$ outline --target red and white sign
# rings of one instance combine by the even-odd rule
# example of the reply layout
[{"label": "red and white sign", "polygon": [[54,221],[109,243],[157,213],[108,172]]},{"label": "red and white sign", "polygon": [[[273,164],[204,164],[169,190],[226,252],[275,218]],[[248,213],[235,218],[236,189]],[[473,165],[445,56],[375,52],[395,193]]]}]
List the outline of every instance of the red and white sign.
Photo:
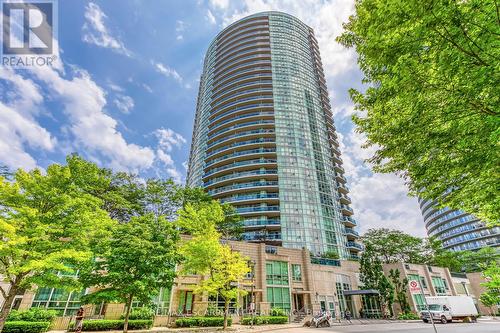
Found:
[{"label": "red and white sign", "polygon": [[413,280],[409,282],[409,289],[410,293],[420,293],[421,291],[421,289],[419,285],[418,281]]}]

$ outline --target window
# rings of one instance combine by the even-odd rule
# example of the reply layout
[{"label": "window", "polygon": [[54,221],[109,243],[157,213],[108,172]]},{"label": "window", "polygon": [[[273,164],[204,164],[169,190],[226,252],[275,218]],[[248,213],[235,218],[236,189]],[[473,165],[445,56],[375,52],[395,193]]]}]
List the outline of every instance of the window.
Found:
[{"label": "window", "polygon": [[436,292],[437,295],[440,296],[444,296],[447,294],[446,291],[448,289],[446,284],[445,280],[440,277],[432,277],[432,283]]},{"label": "window", "polygon": [[413,297],[415,305],[415,306],[419,312],[420,311],[425,310],[425,302],[424,298],[422,294],[414,294]]},{"label": "window", "polygon": [[85,290],[68,292],[63,289],[51,288],[39,288],[34,298],[32,303],[32,307],[39,307],[57,311],[61,316],[66,316],[74,314],[78,309],[81,305],[80,298],[85,294]]},{"label": "window", "polygon": [[285,287],[267,287],[267,301],[271,303],[271,308],[278,308],[289,311],[291,309],[290,294],[289,288]]},{"label": "window", "polygon": [[302,281],[301,266],[300,264],[292,264],[292,281],[294,281],[298,282]]},{"label": "window", "polygon": [[268,285],[289,285],[288,270],[288,263],[279,261],[270,261],[266,263],[266,281]]},{"label": "window", "polygon": [[273,246],[266,246],[265,248],[265,252],[269,254],[278,254],[278,250],[277,247]]},{"label": "window", "polygon": [[[169,310],[171,290],[167,288],[161,288],[159,294],[153,297],[152,299],[153,309],[154,309],[156,314],[159,315],[164,315],[168,314]],[[138,308],[145,307],[143,306],[145,305],[138,301],[134,300],[132,303],[132,308]]]}]

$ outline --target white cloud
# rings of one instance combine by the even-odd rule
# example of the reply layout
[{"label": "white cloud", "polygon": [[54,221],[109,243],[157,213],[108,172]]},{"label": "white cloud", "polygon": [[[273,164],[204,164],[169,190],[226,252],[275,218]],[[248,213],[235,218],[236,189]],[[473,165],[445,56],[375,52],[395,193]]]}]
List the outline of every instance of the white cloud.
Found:
[{"label": "white cloud", "polygon": [[207,11],[206,19],[211,23],[209,24],[211,24],[215,25],[216,23],[216,19],[214,15],[213,14],[209,8]]},{"label": "white cloud", "polygon": [[175,168],[167,168],[166,171],[167,175],[172,178],[173,181],[177,183],[182,183],[182,173],[178,170]]},{"label": "white cloud", "polygon": [[156,130],[153,134],[157,137],[159,146],[166,151],[170,152],[174,146],[179,148],[188,141],[180,134],[176,132],[169,128],[161,128]]},{"label": "white cloud", "polygon": [[344,165],[349,182],[350,194],[355,215],[362,232],[366,232],[369,228],[387,228],[398,229],[417,236],[425,236],[422,219],[417,200],[407,196],[408,190],[402,179],[394,174],[388,174],[372,173],[364,160],[372,156],[377,147],[361,148],[366,140],[365,136],[353,130],[346,135],[339,134]]},{"label": "white cloud", "polygon": [[141,84],[141,85],[147,92],[152,93],[153,93],[153,89],[148,85],[144,83]]},{"label": "white cloud", "polygon": [[223,9],[223,10],[228,8],[229,4],[229,0],[210,0],[210,4],[214,7],[218,8],[219,9]]},{"label": "white cloud", "polygon": [[63,105],[63,110],[68,119],[68,132],[74,136],[73,145],[81,149],[90,156],[99,156],[99,160],[105,165],[117,170],[126,170],[136,172],[151,167],[155,157],[154,151],[148,147],[143,147],[126,141],[122,134],[117,129],[117,121],[104,112],[106,101],[104,90],[95,83],[86,71],[73,67],[74,72],[72,78],[66,78],[52,68],[45,67],[33,69],[33,73],[52,93],[51,98],[60,100]]},{"label": "white cloud", "polygon": [[171,78],[175,79],[178,83],[182,84],[183,80],[182,76],[174,69],[170,67],[159,62],[157,62],[151,61],[152,65],[155,67],[156,71],[160,73],[169,78]]},{"label": "white cloud", "polygon": [[0,103],[0,162],[13,169],[22,168],[28,170],[37,167],[36,161],[26,150],[27,146],[47,151],[54,151],[57,141],[50,133],[37,122],[35,118],[40,112],[40,105],[43,99],[38,87],[32,80],[26,79],[12,71],[0,66],[0,79],[7,85],[11,86],[5,100]]},{"label": "white cloud", "polygon": [[157,152],[157,156],[159,160],[163,163],[168,166],[173,166],[174,164],[174,162],[170,154],[166,153],[161,149],[158,149]]},{"label": "white cloud", "polygon": [[117,37],[112,36],[109,30],[106,26],[104,22],[107,16],[96,3],[91,2],[86,5],[84,16],[86,20],[82,28],[83,35],[82,40],[90,44],[93,44],[105,48],[109,48],[116,52],[130,57],[132,54],[125,46],[123,42]]},{"label": "white cloud", "polygon": [[134,107],[134,101],[131,97],[126,95],[118,94],[114,100],[115,101],[113,101],[117,108],[123,113],[128,114]]},{"label": "white cloud", "polygon": [[186,26],[185,22],[181,20],[177,20],[176,23],[176,29],[175,27],[176,35],[176,39],[179,40],[183,40],[183,33],[185,30]]}]

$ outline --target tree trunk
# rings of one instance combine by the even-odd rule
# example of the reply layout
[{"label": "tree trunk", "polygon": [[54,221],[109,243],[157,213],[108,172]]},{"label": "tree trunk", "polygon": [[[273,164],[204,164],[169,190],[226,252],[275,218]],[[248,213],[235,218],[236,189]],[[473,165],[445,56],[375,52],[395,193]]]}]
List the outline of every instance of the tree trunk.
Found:
[{"label": "tree trunk", "polygon": [[11,285],[9,290],[6,296],[5,301],[2,308],[0,312],[0,333],[4,330],[3,329],[4,325],[9,313],[14,300],[18,289],[18,285]]},{"label": "tree trunk", "polygon": [[126,308],[125,316],[124,317],[124,326],[123,333],[127,333],[128,331],[128,327],[129,317],[131,309],[132,299],[133,301],[133,295],[130,295],[127,301]]},{"label": "tree trunk", "polygon": [[227,328],[228,314],[229,301],[230,300],[226,299],[224,305],[224,313],[223,330],[225,330]]}]

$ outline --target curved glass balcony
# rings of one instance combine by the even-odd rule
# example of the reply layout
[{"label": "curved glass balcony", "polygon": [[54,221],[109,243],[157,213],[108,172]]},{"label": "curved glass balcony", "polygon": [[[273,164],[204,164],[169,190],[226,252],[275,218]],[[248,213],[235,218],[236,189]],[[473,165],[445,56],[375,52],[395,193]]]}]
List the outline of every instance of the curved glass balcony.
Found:
[{"label": "curved glass balcony", "polygon": [[257,134],[266,134],[275,133],[274,129],[257,129],[259,130],[255,130],[243,131],[232,135],[226,136],[220,139],[214,141],[207,145],[207,149],[209,149],[214,146],[220,143],[231,140],[235,138],[238,138],[252,135]]},{"label": "curved glass balcony", "polygon": [[257,125],[270,124],[274,124],[274,120],[259,120],[261,121],[257,121],[245,122],[234,125],[230,127],[225,128],[213,133],[208,135],[208,138],[212,138],[224,133],[228,132],[234,129],[242,128],[248,126]]},{"label": "curved glass balcony", "polygon": [[203,176],[203,178],[205,178],[214,173],[225,170],[241,166],[255,165],[264,164],[276,164],[278,160],[274,159],[251,159],[253,160],[249,160],[234,162],[230,164],[215,168],[213,168],[206,172]]},{"label": "curved glass balcony", "polygon": [[342,218],[342,222],[347,226],[351,226],[353,227],[357,225],[357,224],[356,220],[348,216],[343,216]]},{"label": "curved glass balcony", "polygon": [[344,233],[348,235],[353,235],[351,236],[359,237],[359,233],[353,229],[351,228],[346,227],[344,230]]},{"label": "curved glass balcony", "polygon": [[240,156],[241,156],[264,153],[275,153],[277,149],[273,148],[261,148],[259,149],[254,149],[241,151],[230,154],[224,155],[210,161],[206,162],[205,166],[208,167],[220,161],[221,161]]},{"label": "curved glass balcony", "polygon": [[[238,31],[238,33],[233,34],[229,37],[228,38],[230,39],[225,38],[225,40],[219,44],[218,42],[217,44],[217,52],[224,49],[228,49],[230,45],[234,45],[233,43],[237,42],[241,40],[248,36],[254,37],[257,34],[269,34],[269,27],[266,23],[266,25],[263,25],[253,26],[249,28],[243,29]],[[259,31],[254,31],[252,30],[261,30]],[[250,32],[246,32],[245,34],[245,31],[252,31]]]},{"label": "curved glass balcony", "polygon": [[235,55],[237,55],[249,49],[256,49],[261,48],[270,47],[270,40],[268,39],[264,39],[261,41],[256,43],[252,43],[240,46],[232,49],[228,52],[226,52],[222,55],[219,55],[216,60],[216,63],[223,62],[227,59],[231,58]]},{"label": "curved glass balcony", "polygon": [[215,93],[212,94],[212,99],[216,99],[218,95],[223,95],[227,93],[233,92],[239,90],[243,87],[251,86],[268,85],[272,85],[272,80],[258,80],[256,81],[245,82],[232,87],[231,89],[225,90]]},{"label": "curved glass balcony", "polygon": [[257,74],[251,74],[239,77],[236,79],[223,85],[214,88],[213,90],[214,94],[216,94],[220,91],[225,89],[226,88],[231,86],[235,86],[241,82],[249,79],[260,78],[266,78],[270,79],[272,77],[271,73],[259,73]]},{"label": "curved glass balcony", "polygon": [[243,239],[247,241],[281,241],[282,237],[280,232],[273,233],[265,232],[247,232],[243,234]]},{"label": "curved glass balcony", "polygon": [[346,244],[346,247],[349,249],[353,249],[361,251],[365,248],[360,244],[352,241],[348,241]]},{"label": "curved glass balcony", "polygon": [[216,194],[225,192],[233,190],[248,188],[255,187],[273,187],[278,186],[278,181],[256,181],[254,182],[240,183],[222,187],[211,190],[208,191],[209,194]]},{"label": "curved glass balcony", "polygon": [[234,51],[239,49],[243,46],[248,45],[255,45],[259,43],[264,44],[266,43],[269,44],[270,38],[268,34],[266,35],[263,31],[261,35],[257,35],[253,34],[250,38],[243,38],[226,45],[220,48],[218,47],[216,51],[217,57],[222,56],[220,55],[230,54]]},{"label": "curved glass balcony", "polygon": [[236,92],[236,93],[228,95],[227,96],[223,98],[218,100],[217,103],[212,106],[214,109],[220,107],[221,104],[226,101],[230,99],[235,98],[239,96],[242,96],[258,92],[263,93],[267,93],[265,92],[271,93],[264,96],[268,96],[270,95],[272,98],[272,94],[273,89],[271,87],[265,88],[267,87],[258,87],[260,88],[255,88]]},{"label": "curved glass balcony", "polygon": [[243,73],[248,73],[258,71],[260,72],[265,71],[271,71],[271,66],[269,65],[267,66],[257,66],[253,67],[243,70],[238,71],[235,73],[224,77],[219,79],[219,80],[214,81],[214,87],[216,88],[221,85],[225,85],[227,83],[233,81],[230,79],[237,77],[241,77]]},{"label": "curved glass balcony", "polygon": [[[269,28],[268,21],[264,20],[259,21],[251,21],[246,24],[237,25],[238,29],[236,27],[224,32],[225,33],[217,38],[217,47],[222,47],[233,40],[237,37],[241,37],[244,34],[249,35],[253,35],[255,32],[252,30],[257,30],[261,29],[268,32]],[[247,32],[251,31],[253,32]]]},{"label": "curved glass balcony", "polygon": [[[272,100],[273,96],[270,94],[266,95],[262,95],[252,96],[244,98],[239,99],[224,105],[220,108],[218,108],[214,106],[212,109],[212,114],[216,114],[220,111],[225,110],[229,107],[246,102],[251,101]],[[212,122],[223,117],[228,114],[238,109],[232,109],[217,116],[209,120],[213,121]]]},{"label": "curved glass balcony", "polygon": [[251,59],[269,59],[271,58],[271,54],[266,52],[267,53],[262,53],[252,54],[244,57],[238,58],[232,61],[228,62],[222,66],[218,66],[217,64],[213,67],[209,73],[213,72],[212,71],[216,74],[220,72],[222,72],[228,68],[231,68],[231,66],[234,66],[243,62],[246,62],[246,60]]},{"label": "curved glass balcony", "polygon": [[348,206],[342,204],[340,208],[341,208],[341,212],[345,215],[353,215],[354,213],[352,209]]},{"label": "curved glass balcony", "polygon": [[249,55],[253,53],[258,54],[265,52],[267,52],[270,54],[271,49],[268,47],[261,47],[259,48],[252,48],[248,50],[245,52],[237,52],[230,56],[224,59],[225,60],[220,59],[221,61],[216,63],[215,66],[217,69],[220,65],[222,68],[222,65],[229,61],[237,59],[241,56]]},{"label": "curved glass balcony", "polygon": [[243,207],[236,207],[236,211],[238,214],[253,213],[258,212],[279,211],[279,206],[277,205],[268,205],[267,206],[263,206]]},{"label": "curved glass balcony", "polygon": [[280,225],[280,220],[278,219],[244,219],[243,222],[243,226],[246,227],[252,227],[274,225]]},{"label": "curved glass balcony", "polygon": [[256,170],[241,172],[237,172],[227,175],[220,177],[214,178],[204,183],[205,187],[210,185],[216,183],[226,180],[233,179],[235,179],[247,176],[270,175],[275,175],[278,173],[277,170],[271,170],[265,169],[267,170]]},{"label": "curved glass balcony", "polygon": [[219,152],[233,148],[252,144],[265,143],[275,143],[276,140],[273,138],[258,138],[260,139],[248,140],[244,141],[236,142],[232,144],[221,147],[217,149],[213,150],[206,155],[207,158]]},{"label": "curved glass balcony", "polygon": [[235,202],[251,200],[258,199],[274,199],[279,198],[279,194],[277,193],[268,193],[264,194],[258,193],[259,194],[254,194],[240,195],[224,198],[218,200],[222,203],[229,202]]},{"label": "curved glass balcony", "polygon": [[[210,129],[210,132],[220,127],[225,124],[241,119],[244,119],[257,116],[274,116],[274,111],[261,111],[255,112],[245,113],[241,115],[232,117],[220,122],[216,122],[213,120],[211,125],[213,125]],[[238,111],[256,109],[267,106],[272,106],[272,104],[260,103],[262,104],[254,104],[242,107],[239,107],[231,110],[230,112],[226,113],[226,115]],[[222,117],[217,117],[220,118]]]}]

